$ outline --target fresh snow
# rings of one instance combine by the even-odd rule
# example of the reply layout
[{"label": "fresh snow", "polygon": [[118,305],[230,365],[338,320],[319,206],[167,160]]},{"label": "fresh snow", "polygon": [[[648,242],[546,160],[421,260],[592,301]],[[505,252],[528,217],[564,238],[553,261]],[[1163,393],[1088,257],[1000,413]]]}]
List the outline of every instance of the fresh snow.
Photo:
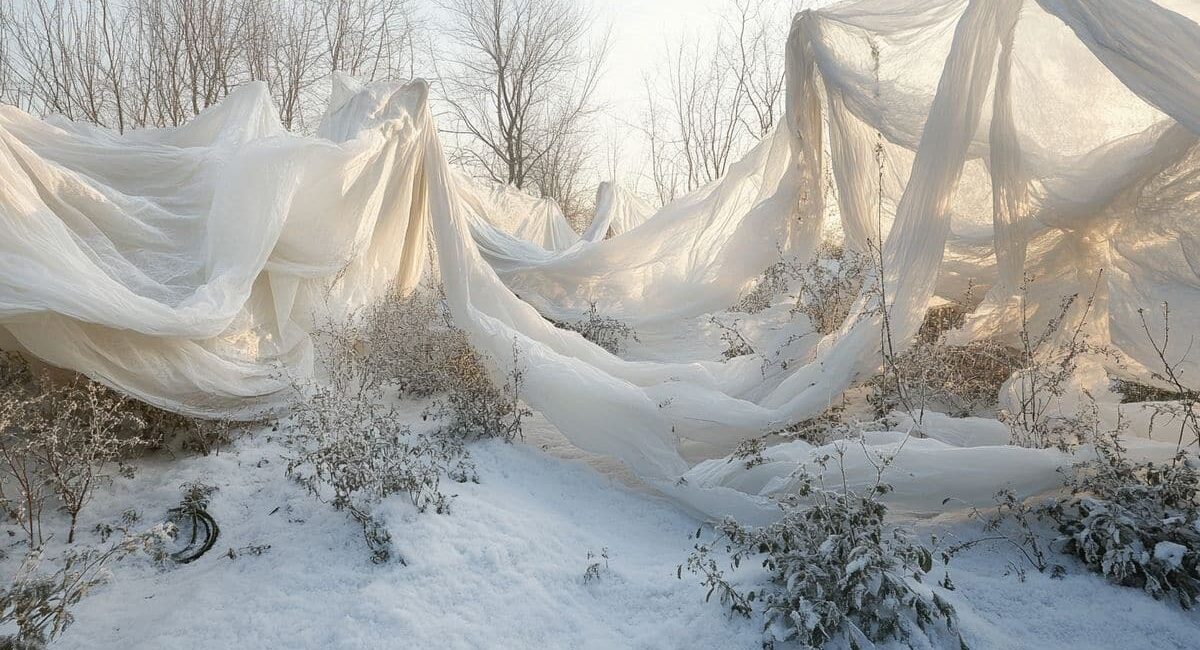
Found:
[{"label": "fresh snow", "polygon": [[[358,529],[345,515],[317,501],[284,476],[278,434],[264,428],[215,455],[152,459],[143,463],[135,480],[120,479],[90,507],[90,523],[115,520],[132,504],[140,508],[146,525],[178,502],[180,483],[199,479],[219,486],[209,509],[222,529],[215,549],[192,564],[160,569],[141,559],[117,564],[113,581],[75,607],[76,620],[56,648],[604,648],[760,648],[760,619],[731,618],[717,602],[706,603],[698,577],[675,572],[690,552],[699,521],[670,502],[611,475],[612,463],[573,451],[545,421],[535,417],[523,443],[481,442],[470,447],[481,478],[479,484],[443,484],[455,496],[450,514],[417,513],[402,496],[381,506],[398,552],[408,564],[372,565]],[[1173,605],[1156,601],[1137,590],[1114,587],[1060,557],[1070,575],[1057,580],[1028,569],[1022,579],[1013,568],[1020,559],[1004,546],[981,545],[958,557],[950,569],[957,591],[944,592],[958,609],[966,639],[972,648],[1194,648],[1200,635],[1200,620]],[[958,515],[918,523],[918,531],[965,539],[982,536],[978,525]],[[610,557],[598,580],[585,581],[584,572],[605,548]],[[227,557],[227,549],[270,543],[265,554]],[[17,551],[5,563],[11,570]]]}]

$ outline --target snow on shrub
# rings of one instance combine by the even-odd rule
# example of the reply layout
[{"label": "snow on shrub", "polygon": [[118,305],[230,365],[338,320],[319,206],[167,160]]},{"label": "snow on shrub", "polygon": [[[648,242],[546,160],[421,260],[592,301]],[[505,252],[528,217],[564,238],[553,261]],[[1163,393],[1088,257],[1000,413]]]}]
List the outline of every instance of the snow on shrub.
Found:
[{"label": "snow on shrub", "polygon": [[[394,494],[404,494],[421,512],[431,508],[440,513],[448,509],[448,498],[439,491],[441,476],[448,473],[465,480],[469,468],[462,445],[439,437],[417,434],[409,428],[388,390],[425,372],[424,367],[409,375],[402,374],[404,357],[397,350],[412,350],[399,344],[400,336],[421,339],[420,331],[401,332],[394,329],[412,324],[406,319],[389,320],[382,315],[401,313],[409,307],[384,304],[344,319],[328,318],[314,329],[314,345],[323,377],[318,380],[295,386],[296,397],[285,435],[287,473],[315,496],[346,512],[361,525],[374,562],[383,563],[392,557],[391,540],[385,525],[371,512],[374,504]],[[394,292],[384,302],[408,300]]]},{"label": "snow on shrub", "polygon": [[860,292],[867,268],[865,256],[830,242],[823,242],[809,261],[803,262],[795,258],[783,256],[762,273],[748,292],[741,297],[731,310],[751,314],[759,313],[772,306],[778,298],[791,290],[795,291],[790,298],[795,302],[790,312],[804,314],[811,323],[814,331],[823,335],[837,330],[845,320]]},{"label": "snow on shrub", "polygon": [[561,322],[554,322],[558,327],[579,333],[586,339],[615,355],[619,353],[628,340],[639,341],[636,331],[628,324],[615,318],[601,315],[596,304],[593,300],[583,318],[577,321]]},{"label": "snow on shrub", "polygon": [[[880,460],[880,477],[867,492],[859,494],[845,486],[832,490],[805,473],[798,493],[780,502],[782,518],[763,528],[748,528],[728,519],[716,526],[717,537],[709,543],[697,543],[694,552],[678,570],[680,577],[684,568],[703,577],[703,585],[732,611],[749,617],[757,605],[765,614],[764,647],[780,642],[795,642],[816,648],[837,639],[853,647],[870,647],[871,643],[894,638],[903,641],[921,636],[951,638],[961,645],[954,608],[935,590],[921,582],[921,577],[933,569],[934,551],[918,542],[908,530],[885,523],[887,508],[879,498],[891,489],[880,479],[888,460]],[[732,585],[713,555],[722,544],[733,569],[757,559],[766,573],[765,582],[746,591]],[[826,456],[816,461],[823,469],[832,458]]]},{"label": "snow on shrub", "polygon": [[814,259],[801,267],[796,275],[799,280],[797,295],[792,312],[804,314],[812,323],[814,331],[822,335],[834,332],[843,324],[860,293],[868,265],[862,254],[826,242],[819,247]]},{"label": "snow on shrub", "polygon": [[892,376],[878,375],[869,383],[872,390],[869,400],[881,417],[902,406],[905,398],[918,405],[915,410],[934,409],[955,417],[983,414],[997,405],[997,396],[1002,386],[1019,366],[1019,357],[1014,349],[992,340],[975,341],[963,346],[948,345],[941,341],[918,340],[905,351],[895,356]]},{"label": "snow on shrub", "polygon": [[1196,499],[1200,484],[1200,474],[1194,454],[1182,449],[1167,463],[1129,461],[1117,430],[1094,441],[1096,459],[1076,464],[1066,482],[1071,496],[1050,506],[1047,513],[1058,525],[1062,549],[1114,583],[1143,589],[1157,599],[1172,599],[1188,610],[1195,605],[1200,594],[1200,502]]},{"label": "snow on shrub", "polygon": [[448,306],[440,288],[419,288],[405,296],[393,288],[383,299],[365,308],[358,316],[360,321],[352,341],[345,342],[355,347],[360,356],[369,360],[372,367],[366,380],[374,386],[393,388],[401,394],[414,397],[426,397],[454,389],[455,377],[450,368],[455,359],[471,349],[465,332],[453,325]]},{"label": "snow on shrub", "polygon": [[[447,512],[450,499],[439,489],[443,475],[461,482],[476,479],[464,442],[491,437],[511,441],[521,435],[522,420],[530,413],[519,399],[523,375],[514,347],[513,368],[501,384],[494,383],[481,354],[471,347],[466,333],[454,326],[439,291],[418,291],[406,296],[391,290],[383,300],[343,319],[327,319],[314,328],[314,341],[321,378],[295,387],[297,395],[285,439],[288,449],[287,472],[316,496],[347,512],[360,525],[375,562],[386,562],[392,555],[390,533],[372,511],[373,505],[393,495],[405,495],[419,511]],[[423,414],[441,422],[433,433],[416,433],[407,424],[394,399],[397,395],[422,396],[442,394]]]},{"label": "snow on shrub", "polygon": [[80,377],[57,383],[47,380],[36,381],[22,360],[15,355],[4,355],[0,376],[0,504],[22,527],[29,550],[41,545],[45,538],[42,528],[42,515],[46,499],[53,494],[69,519],[67,542],[74,543],[78,517],[98,489],[112,482],[114,474],[132,476],[134,469],[124,461],[147,444],[142,437],[146,425],[138,416],[134,401],[96,382]]},{"label": "snow on shrub", "polygon": [[[1065,483],[1070,495],[1050,505],[1045,512],[1057,523],[1063,551],[1080,559],[1085,565],[1117,584],[1140,588],[1157,599],[1171,599],[1190,610],[1200,595],[1200,469],[1192,445],[1200,441],[1200,416],[1197,412],[1197,394],[1182,381],[1181,361],[1168,361],[1168,343],[1170,339],[1170,305],[1162,304],[1163,332],[1155,336],[1143,310],[1138,310],[1143,329],[1161,365],[1151,378],[1169,389],[1174,400],[1153,404],[1152,428],[1157,417],[1169,421],[1179,428],[1175,455],[1166,463],[1131,461],[1120,441],[1128,426],[1119,411],[1117,424],[1111,431],[1090,435],[1096,458],[1075,464]],[[1093,405],[1090,420],[1099,420]]]},{"label": "snow on shrub", "polygon": [[131,533],[123,527],[121,539],[106,547],[91,547],[71,548],[53,563],[57,567],[51,572],[46,572],[42,565],[47,562],[41,546],[27,554],[10,586],[0,588],[0,629],[16,627],[16,634],[0,634],[0,647],[28,650],[42,649],[59,637],[73,621],[70,610],[93,591],[110,581],[110,564],[136,553],[143,553],[160,563],[166,560],[165,544],[174,533],[168,524],[160,524],[145,532]]},{"label": "snow on shrub", "polygon": [[447,395],[428,408],[424,416],[439,419],[442,423],[441,434],[453,440],[459,441],[489,438],[497,438],[510,443],[521,436],[523,419],[532,413],[521,401],[520,395],[524,377],[517,348],[514,344],[512,367],[501,384],[495,383],[484,364],[484,359],[478,352],[468,346],[460,350],[458,354],[449,360],[447,370],[454,381]]}]

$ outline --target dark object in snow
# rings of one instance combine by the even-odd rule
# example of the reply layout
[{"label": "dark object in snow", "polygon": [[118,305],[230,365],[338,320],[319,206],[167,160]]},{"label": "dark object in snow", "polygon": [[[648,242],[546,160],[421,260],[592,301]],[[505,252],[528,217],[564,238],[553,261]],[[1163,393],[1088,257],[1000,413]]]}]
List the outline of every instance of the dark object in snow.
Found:
[{"label": "dark object in snow", "polygon": [[186,535],[188,540],[185,546],[171,554],[171,559],[178,563],[189,563],[199,558],[213,548],[219,536],[219,527],[213,518],[206,510],[209,497],[217,488],[198,482],[183,485],[184,498],[179,506],[168,511],[168,521],[176,526],[178,533],[176,539],[181,539]]}]

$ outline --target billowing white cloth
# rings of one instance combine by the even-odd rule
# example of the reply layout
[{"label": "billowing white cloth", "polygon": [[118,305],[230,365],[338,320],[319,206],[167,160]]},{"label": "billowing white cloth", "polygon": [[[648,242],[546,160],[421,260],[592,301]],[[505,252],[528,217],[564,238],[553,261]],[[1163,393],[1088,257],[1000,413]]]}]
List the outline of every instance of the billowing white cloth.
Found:
[{"label": "billowing white cloth", "polygon": [[581,238],[586,241],[593,242],[609,237],[622,234],[633,229],[648,219],[654,212],[653,207],[643,199],[634,194],[623,186],[614,182],[603,182],[598,186],[594,218]]},{"label": "billowing white cloth", "polygon": [[[754,470],[721,459],[695,464],[685,458],[720,455],[739,443],[820,413],[848,387],[877,370],[881,319],[875,294],[865,293],[839,332],[817,337],[802,317],[780,318],[777,309],[743,319],[758,335],[760,354],[721,361],[706,316],[726,310],[780,254],[809,257],[835,213],[848,246],[864,251],[883,236],[884,284],[895,340],[912,339],[934,294],[955,297],[970,279],[989,293],[960,336],[1011,334],[1018,323],[1016,291],[1025,272],[1037,277],[1029,296],[1035,320],[1055,310],[1063,293],[1097,291],[1093,330],[1136,365],[1154,360],[1136,311],[1169,301],[1177,324],[1200,319],[1196,210],[1200,203],[1200,10],[1194,2],[1031,0],[860,0],[797,15],[787,46],[787,112],[781,126],[717,181],[649,215],[616,188],[601,189],[594,226],[578,237],[553,205],[506,190],[484,191],[446,165],[422,84],[361,86],[341,78],[317,138],[284,134],[261,86],[249,85],[184,127],[118,135],[74,124],[39,121],[9,107],[0,112],[0,331],[48,363],[78,370],[169,409],[198,413],[244,415],[278,406],[288,377],[311,371],[308,327],[315,310],[347,310],[375,298],[391,280],[410,288],[423,277],[431,232],[440,275],[456,321],[504,372],[515,340],[526,376],[525,398],[579,447],[623,459],[642,477],[704,512],[767,517],[761,497],[792,488],[791,472],[814,452],[805,442],[779,446]],[[930,510],[946,496],[976,497],[1006,482],[1029,491],[1049,487],[1060,456],[935,431],[897,457],[900,506]],[[545,320],[575,318],[592,303],[637,328],[642,342],[620,359]],[[1188,380],[1200,382],[1200,357],[1181,365]],[[894,450],[898,440],[876,436],[866,446]],[[1187,337],[1174,337],[1170,354],[1183,357]]]},{"label": "billowing white cloth", "polygon": [[515,246],[517,256],[527,255],[531,244],[551,253],[566,249],[582,239],[571,227],[557,203],[550,199],[534,197],[512,186],[498,186],[489,191],[478,188],[466,175],[454,174],[455,184],[470,214],[472,231],[485,254],[490,251],[489,244],[497,248],[496,254]]}]

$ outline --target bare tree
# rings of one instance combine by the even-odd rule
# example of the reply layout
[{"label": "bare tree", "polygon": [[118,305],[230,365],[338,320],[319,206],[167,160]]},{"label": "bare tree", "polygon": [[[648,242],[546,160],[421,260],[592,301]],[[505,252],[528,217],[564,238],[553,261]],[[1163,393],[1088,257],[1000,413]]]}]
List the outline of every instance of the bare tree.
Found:
[{"label": "bare tree", "polygon": [[13,16],[13,9],[8,4],[0,5],[0,103],[5,103],[23,107],[26,103],[11,65],[14,57],[10,40],[5,36],[10,33]]},{"label": "bare tree", "polygon": [[444,58],[451,60],[438,74],[454,122],[448,131],[466,138],[456,152],[459,159],[493,181],[533,189],[559,201],[568,215],[586,193],[579,186],[580,177],[588,159],[586,119],[597,110],[593,97],[608,47],[607,34],[589,45],[595,22],[594,17],[567,0],[443,0],[443,7],[448,17],[446,33],[452,49]]},{"label": "bare tree", "polygon": [[789,12],[766,0],[733,0],[731,13],[724,15],[716,34],[711,38],[692,39],[690,47],[681,43],[668,48],[670,57],[665,73],[664,94],[649,76],[645,79],[646,111],[643,128],[650,151],[650,171],[659,200],[664,203],[723,176],[734,159],[774,129],[782,109],[784,84],[783,53]]},{"label": "bare tree", "polygon": [[388,78],[399,76],[405,61],[412,62],[411,50],[413,45],[411,15],[407,0],[325,0],[323,16],[324,32],[329,68],[367,79]]},{"label": "bare tree", "polygon": [[405,63],[412,73],[412,29],[410,0],[27,0],[22,7],[0,6],[0,99],[37,113],[56,113],[120,130],[145,126],[179,125],[226,96],[236,86],[255,80],[267,83],[286,127],[302,129],[313,122],[319,103],[313,89],[335,69],[370,80],[401,76]]},{"label": "bare tree", "polygon": [[326,69],[321,63],[323,53],[321,48],[323,13],[311,2],[292,3],[285,0],[261,0],[250,21],[246,57],[250,77],[267,83],[276,102],[282,124],[289,129],[303,129],[306,125],[304,110],[311,90]]},{"label": "bare tree", "polygon": [[734,0],[732,14],[725,17],[725,30],[733,37],[726,42],[724,58],[737,68],[743,96],[738,116],[748,136],[754,139],[763,138],[772,132],[781,113],[784,96],[784,48],[795,4],[769,3],[764,0]]}]

